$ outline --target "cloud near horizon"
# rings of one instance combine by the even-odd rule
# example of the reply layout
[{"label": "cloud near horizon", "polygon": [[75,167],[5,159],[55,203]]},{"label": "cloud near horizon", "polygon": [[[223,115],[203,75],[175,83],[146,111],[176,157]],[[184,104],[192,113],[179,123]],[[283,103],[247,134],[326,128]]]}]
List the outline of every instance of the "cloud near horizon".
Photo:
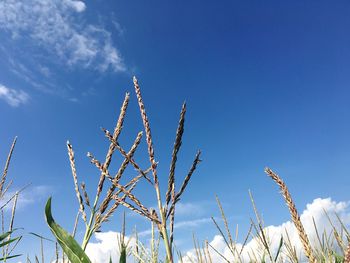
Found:
[{"label": "cloud near horizon", "polygon": [[[320,234],[324,232],[331,234],[332,228],[324,212],[325,210],[339,231],[340,226],[335,214],[337,214],[345,225],[350,225],[350,215],[349,202],[338,202],[334,201],[330,198],[317,198],[307,205],[300,217],[306,231],[313,246],[318,246],[317,238],[312,219],[314,219]],[[87,248],[87,252],[93,263],[108,262],[110,255],[115,262],[119,259],[118,239],[121,233],[110,231],[106,232],[96,233],[95,237],[97,242],[90,243]],[[288,233],[291,243],[295,245],[296,251],[300,261],[306,262],[306,258],[303,254],[302,246],[299,240],[298,234],[292,222],[288,221],[276,226],[272,225],[266,227],[265,230],[270,241],[270,246],[273,256],[278,249],[281,236],[286,237],[286,231]],[[215,235],[209,243],[219,252],[230,260],[234,260],[229,249],[220,235]],[[246,245],[243,250],[242,256],[243,262],[249,262],[251,252],[254,251],[258,257],[261,246],[257,238],[252,238]],[[193,249],[184,253],[183,263],[195,262],[196,253]],[[212,249],[210,250],[212,261],[217,263],[226,262]],[[130,248],[135,244],[135,239],[131,237],[127,237],[128,241],[130,238]],[[178,228],[186,227],[182,222]],[[242,244],[237,244],[238,249],[242,248]],[[205,218],[205,223],[208,223]]]},{"label": "cloud near horizon", "polygon": [[[349,202],[336,202],[329,198],[316,198],[311,204],[307,204],[306,209],[302,212],[300,217],[312,245],[314,246],[318,246],[317,235],[313,223],[313,218],[320,234],[324,233],[331,234],[332,232],[332,227],[325,214],[325,210],[338,230],[341,228],[335,214],[337,214],[345,225],[350,225],[350,217]],[[282,235],[285,241],[287,240],[286,231],[288,234],[291,242],[295,247],[299,259],[303,262],[307,261],[303,253],[302,246],[297,233],[296,229],[291,221],[287,221],[277,226],[271,225],[266,227],[265,230],[270,241],[270,247],[273,255],[275,255],[278,249],[281,237]],[[229,260],[234,260],[229,248],[226,245],[222,236],[217,235],[208,243]],[[259,257],[259,251],[261,251],[261,245],[257,238],[252,238],[243,249],[242,258],[244,262],[249,262],[252,251]],[[194,250],[191,250],[186,253],[186,256],[183,261],[185,263],[194,262],[190,259],[196,259],[196,254]],[[213,262],[226,262],[214,250],[209,248]],[[243,244],[237,244],[238,251],[240,250]]]}]

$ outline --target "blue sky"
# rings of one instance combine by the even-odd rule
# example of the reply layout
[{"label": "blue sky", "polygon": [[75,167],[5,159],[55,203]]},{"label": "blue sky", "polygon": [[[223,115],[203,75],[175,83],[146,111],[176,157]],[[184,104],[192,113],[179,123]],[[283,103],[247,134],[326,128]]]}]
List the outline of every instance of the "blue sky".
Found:
[{"label": "blue sky", "polygon": [[[192,231],[201,239],[214,237],[216,230],[209,220],[210,216],[220,216],[215,204],[215,193],[219,196],[233,225],[239,224],[243,236],[253,215],[248,193],[250,188],[268,226],[288,221],[289,215],[276,186],[263,172],[265,166],[271,167],[285,179],[300,210],[316,198],[331,198],[337,201],[348,201],[350,145],[350,88],[350,22],[348,1],[219,1],[80,1],[66,0],[62,1],[30,0],[21,2],[6,0],[0,3],[0,108],[3,126],[0,130],[0,161],[4,162],[13,137],[18,135],[18,142],[9,174],[16,190],[29,182],[33,185],[24,196],[27,201],[19,209],[15,225],[24,227],[26,231],[51,236],[43,218],[43,207],[48,196],[53,195],[53,213],[64,227],[71,228],[77,208],[65,145],[67,138],[71,141],[76,153],[79,179],[85,181],[92,196],[98,179],[98,173],[86,157],[88,150],[102,161],[108,144],[99,127],[113,129],[125,92],[131,92],[131,101],[121,140],[127,149],[142,126],[131,78],[135,74],[139,79],[151,123],[163,192],[165,188],[171,152],[181,105],[186,100],[188,108],[184,139],[177,170],[178,182],[185,176],[198,149],[203,150],[202,161],[182,200],[183,211],[177,222],[191,221],[198,222],[197,226],[181,226],[178,231],[179,247],[186,249],[191,248]],[[32,237],[26,236],[22,245],[28,253],[35,253],[40,244]],[[136,223],[141,232],[150,226],[133,215],[128,215],[130,233]],[[156,203],[149,189],[140,188],[138,192],[150,207]],[[120,226],[121,212],[104,230],[117,231]],[[144,143],[137,156],[141,164],[147,166]]]}]

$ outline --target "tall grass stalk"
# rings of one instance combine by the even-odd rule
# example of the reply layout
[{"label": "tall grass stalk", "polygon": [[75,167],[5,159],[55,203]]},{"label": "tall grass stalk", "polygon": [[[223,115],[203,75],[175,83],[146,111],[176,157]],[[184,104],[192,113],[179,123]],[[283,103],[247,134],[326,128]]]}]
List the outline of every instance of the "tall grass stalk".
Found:
[{"label": "tall grass stalk", "polygon": [[300,240],[303,246],[304,252],[309,261],[309,262],[314,263],[316,262],[309,239],[305,231],[298,212],[287,187],[286,185],[280,177],[269,168],[266,168],[265,171],[269,177],[271,177],[276,183],[279,187],[289,209],[292,220],[298,232]]}]

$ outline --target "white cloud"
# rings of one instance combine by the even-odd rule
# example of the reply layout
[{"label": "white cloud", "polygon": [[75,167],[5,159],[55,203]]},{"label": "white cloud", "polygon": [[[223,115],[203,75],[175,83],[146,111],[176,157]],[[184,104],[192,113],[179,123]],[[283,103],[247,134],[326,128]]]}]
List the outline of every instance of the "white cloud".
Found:
[{"label": "white cloud", "polygon": [[85,3],[82,1],[68,0],[64,0],[63,3],[69,7],[73,8],[76,12],[81,12],[85,11],[86,7]]},{"label": "white cloud", "polygon": [[[119,262],[120,253],[119,248],[120,233],[111,231],[107,232],[95,233],[95,237],[97,241],[96,243],[92,242],[89,243],[86,249],[86,253],[90,259],[92,263],[109,262],[110,256],[113,262]],[[135,239],[133,238],[125,237],[125,243],[128,243],[128,245],[131,249],[135,244]]]},{"label": "white cloud", "polygon": [[104,71],[110,69],[114,71],[125,71],[125,67],[119,52],[113,44],[111,33],[100,26],[92,25],[84,25],[78,22],[77,13],[83,13],[86,8],[84,1],[64,0],[29,0],[25,1],[9,0],[4,0],[0,2],[0,20],[0,28],[11,33],[14,39],[20,38],[28,36],[31,40],[31,44],[37,47],[44,48],[48,53],[56,55],[60,60],[70,66],[78,65]]},{"label": "white cloud", "polygon": [[[326,199],[316,198],[311,204],[307,204],[306,208],[303,212],[300,217],[312,245],[313,246],[318,246],[318,243],[316,234],[312,219],[314,218],[318,232],[322,234],[325,232],[331,234],[332,228],[324,212],[325,211],[328,213],[332,221],[338,228],[338,231],[340,226],[334,214],[338,214],[344,224],[349,226],[350,220],[349,202],[336,202],[331,200],[331,198],[324,198]],[[295,247],[300,260],[306,262],[306,259],[303,253],[302,247],[296,229],[291,221],[287,221],[280,225],[276,226],[271,225],[265,228],[265,230],[270,241],[270,247],[273,254],[277,252],[281,236],[283,236],[287,241],[286,232],[287,231],[291,241],[291,242]],[[233,259],[232,255],[221,236],[217,235],[213,239],[210,244],[222,254],[229,259]],[[244,248],[242,255],[243,262],[249,262],[249,254],[252,255],[252,251],[259,255],[259,250],[261,246],[257,239],[253,238]],[[192,250],[187,252],[183,262],[185,263],[194,262],[189,258],[195,258],[195,251]],[[211,249],[211,255],[213,262],[225,262],[218,254]],[[238,243],[237,248],[239,249],[243,246]]]},{"label": "white cloud", "polygon": [[21,104],[25,104],[29,100],[29,96],[25,91],[21,90],[12,89],[0,84],[0,99],[4,100],[6,102],[11,106],[13,107],[17,107],[21,105]]}]

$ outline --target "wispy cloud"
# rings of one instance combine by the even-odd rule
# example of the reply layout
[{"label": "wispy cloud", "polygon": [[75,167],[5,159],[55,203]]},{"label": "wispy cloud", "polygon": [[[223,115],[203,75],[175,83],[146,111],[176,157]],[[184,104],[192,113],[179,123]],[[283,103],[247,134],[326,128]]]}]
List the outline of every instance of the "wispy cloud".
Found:
[{"label": "wispy cloud", "polygon": [[0,20],[0,29],[4,30],[11,33],[13,39],[29,38],[31,45],[42,48],[48,53],[56,56],[61,61],[70,66],[79,66],[104,71],[110,69],[114,71],[125,71],[125,66],[119,52],[113,43],[111,33],[101,26],[81,23],[80,14],[84,13],[87,7],[83,1],[67,0],[30,0],[24,1],[8,0],[4,0],[0,2]]},{"label": "wispy cloud", "polygon": [[176,215],[179,216],[190,216],[195,215],[199,216],[203,215],[204,212],[205,214],[205,207],[209,205],[208,204],[207,202],[195,203],[188,202],[184,203],[183,202],[179,202],[176,206]]},{"label": "wispy cloud", "polygon": [[63,0],[63,3],[68,6],[72,8],[77,12],[81,12],[85,11],[86,7],[85,3],[83,1],[71,0]]},{"label": "wispy cloud", "polygon": [[[335,214],[338,214],[344,224],[349,226],[350,220],[349,202],[336,202],[329,198],[322,199],[317,197],[311,204],[307,204],[306,208],[303,212],[300,217],[311,243],[315,246],[319,244],[317,240],[317,235],[313,223],[314,219],[319,233],[332,233],[332,228],[325,214],[325,210],[329,215],[333,223],[339,227]],[[276,254],[280,241],[282,235],[285,241],[287,240],[286,233],[287,231],[291,242],[294,246],[301,262],[306,262],[306,258],[303,254],[302,246],[296,229],[291,221],[287,221],[277,226],[272,225],[265,228],[266,234],[270,242],[270,248],[273,254]],[[231,255],[230,250],[226,245],[221,235],[216,235],[210,243],[214,248],[228,259],[233,260],[232,253]],[[251,255],[253,250],[255,254],[264,253],[261,249],[261,245],[257,238],[253,238],[243,249],[242,257],[245,262],[249,262],[249,252]],[[184,263],[194,262],[190,259],[195,257],[195,251],[192,250],[187,252],[187,256],[183,260]],[[215,252],[211,249],[211,254],[213,262],[226,262]],[[238,251],[240,250],[243,244],[237,244]]]},{"label": "wispy cloud", "polygon": [[25,91],[21,90],[12,89],[0,84],[0,99],[4,100],[7,103],[11,106],[13,107],[17,107],[23,104],[27,103],[30,97],[29,96]]},{"label": "wispy cloud", "polygon": [[190,227],[198,227],[204,224],[207,224],[212,222],[211,218],[201,218],[199,219],[191,220],[181,221],[177,223],[174,224],[174,228],[176,229]]},{"label": "wispy cloud", "polygon": [[[30,186],[19,193],[17,203],[17,209],[21,209],[30,205],[32,205],[36,203],[40,200],[48,195],[52,190],[50,186],[42,185],[39,185],[35,186]],[[6,192],[4,196],[0,201],[0,207],[4,206],[5,210],[11,210],[13,202],[13,198],[16,193],[19,189],[15,190],[10,190]]]}]

